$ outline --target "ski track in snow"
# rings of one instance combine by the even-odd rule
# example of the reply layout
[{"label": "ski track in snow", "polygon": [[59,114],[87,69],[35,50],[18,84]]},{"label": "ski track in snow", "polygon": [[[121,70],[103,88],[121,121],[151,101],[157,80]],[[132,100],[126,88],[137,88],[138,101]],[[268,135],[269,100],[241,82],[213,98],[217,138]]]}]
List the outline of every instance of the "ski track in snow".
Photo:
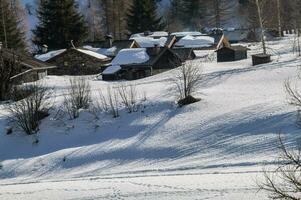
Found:
[{"label": "ski track in snow", "polygon": [[[273,63],[252,67],[250,59],[231,63],[202,62],[204,75],[196,95],[202,98],[200,102],[178,109],[174,103],[175,99],[171,83],[175,69],[158,75],[131,82],[136,84],[138,91],[147,91],[147,98],[139,112],[130,114],[123,110],[120,111],[121,116],[115,120],[108,114],[100,114],[99,120],[83,110],[77,120],[52,120],[55,113],[42,122],[38,145],[32,145],[33,138],[18,132],[8,136],[3,133],[7,124],[5,105],[0,105],[0,145],[0,161],[3,167],[0,171],[0,199],[160,199],[253,199],[266,199],[267,195],[261,192],[257,193],[256,181],[262,177],[262,167],[274,167],[277,154],[277,138],[280,131],[289,147],[294,149],[296,141],[300,139],[299,130],[295,125],[296,114],[295,109],[287,104],[283,83],[288,78],[295,80],[298,75],[299,58],[292,54],[292,37],[287,37],[281,41],[271,41],[268,46],[283,54],[279,56],[274,50]],[[44,80],[45,84],[54,89],[55,106],[60,106],[68,87],[68,76],[51,76]],[[95,100],[100,90],[105,93],[108,85],[117,85],[128,81],[114,82],[97,81],[89,77],[92,88],[92,95]],[[251,47],[250,55],[258,51],[258,43]]]}]

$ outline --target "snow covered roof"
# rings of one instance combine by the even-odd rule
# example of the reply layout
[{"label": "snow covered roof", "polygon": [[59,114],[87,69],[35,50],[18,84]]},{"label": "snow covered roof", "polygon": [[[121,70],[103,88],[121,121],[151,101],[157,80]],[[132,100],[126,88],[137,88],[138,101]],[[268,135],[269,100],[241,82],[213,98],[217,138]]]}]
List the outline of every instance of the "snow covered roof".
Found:
[{"label": "snow covered roof", "polygon": [[54,57],[66,51],[66,49],[60,49],[62,50],[51,51],[45,54],[37,55],[36,54],[35,58],[41,61],[45,61],[44,62],[49,60]]},{"label": "snow covered roof", "polygon": [[[44,62],[49,60],[67,51],[67,49],[60,49],[62,50],[51,51],[45,54],[37,55],[34,57],[37,59]],[[81,49],[74,49],[76,50],[87,55],[94,57],[98,59],[103,60],[108,59],[108,57],[99,53],[95,52],[91,50]]]},{"label": "snow covered roof", "polygon": [[194,31],[190,32],[177,32],[171,33],[171,36],[181,37],[190,36],[199,36],[204,35],[200,32]]},{"label": "snow covered roof", "polygon": [[122,65],[133,64],[137,64],[146,62],[150,59],[145,48],[134,48],[130,49],[125,49],[121,50],[113,60],[112,63],[112,65]]},{"label": "snow covered roof", "polygon": [[82,47],[85,49],[88,49],[89,50],[97,53],[100,54],[107,56],[115,56],[117,49],[117,48],[118,47],[114,46],[110,48],[97,48],[87,45]]},{"label": "snow covered roof", "polygon": [[180,41],[176,43],[176,46],[179,46],[193,48],[210,47],[214,45],[215,39],[213,37],[207,36],[196,36],[196,37],[189,35],[188,35],[178,40]]},{"label": "snow covered roof", "polygon": [[153,38],[157,37],[155,38],[162,37],[167,37],[169,36],[168,32],[162,31],[156,31],[154,32],[149,32],[149,35],[145,35],[145,33],[138,33],[131,35],[130,40],[131,38],[131,40],[136,38],[139,37],[151,37]]},{"label": "snow covered roof", "polygon": [[156,46],[154,45],[159,45],[160,47],[164,47],[168,39],[167,37],[162,37],[158,39],[156,39],[149,37],[137,37],[133,39],[138,43],[141,48],[148,48]]},{"label": "snow covered roof", "polygon": [[75,49],[78,51],[88,55],[94,57],[98,59],[105,60],[103,59],[108,59],[108,57],[99,53],[93,51],[81,49]]},{"label": "snow covered roof", "polygon": [[102,73],[102,74],[107,75],[109,74],[113,74],[119,71],[120,69],[121,71],[121,69],[120,65],[114,65],[107,67]]}]

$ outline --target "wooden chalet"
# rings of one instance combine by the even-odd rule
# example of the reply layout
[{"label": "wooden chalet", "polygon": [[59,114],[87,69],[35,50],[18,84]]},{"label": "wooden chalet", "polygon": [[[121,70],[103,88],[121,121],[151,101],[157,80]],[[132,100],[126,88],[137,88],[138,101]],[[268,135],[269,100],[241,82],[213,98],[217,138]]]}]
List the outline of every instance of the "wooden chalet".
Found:
[{"label": "wooden chalet", "polygon": [[[118,63],[113,60],[112,65],[105,70],[102,74],[103,80],[117,80],[122,79],[133,80],[142,78],[163,72],[177,67],[181,65],[181,60],[170,48],[156,46],[152,48],[140,48],[136,49],[137,53],[139,50],[139,55],[145,54],[145,59],[140,62],[134,59],[129,59],[128,62],[122,62]],[[116,58],[117,60],[120,57],[125,57],[125,55],[117,55]],[[119,54],[127,53],[127,49]],[[129,51],[129,57],[134,52]]]},{"label": "wooden chalet", "polygon": [[56,68],[56,66],[40,61],[24,53],[17,52],[9,49],[3,48],[1,48],[1,54],[3,57],[3,59],[14,59],[20,66],[14,74],[16,74],[10,78],[10,79],[13,84],[20,84],[29,82],[33,82],[41,79],[45,77],[46,76],[48,71]]},{"label": "wooden chalet", "polygon": [[112,36],[108,35],[107,34],[104,41],[85,42],[84,44],[84,48],[107,56],[113,58],[117,55],[119,51],[123,49],[134,48],[140,48],[139,44],[134,40],[114,40]]},{"label": "wooden chalet", "polygon": [[69,49],[64,49],[56,51],[52,51],[42,55],[37,55],[36,58],[56,66],[58,67],[48,71],[50,75],[88,75],[97,74],[101,73],[102,70],[110,61],[112,59],[106,56],[86,49],[76,48],[71,48]]}]

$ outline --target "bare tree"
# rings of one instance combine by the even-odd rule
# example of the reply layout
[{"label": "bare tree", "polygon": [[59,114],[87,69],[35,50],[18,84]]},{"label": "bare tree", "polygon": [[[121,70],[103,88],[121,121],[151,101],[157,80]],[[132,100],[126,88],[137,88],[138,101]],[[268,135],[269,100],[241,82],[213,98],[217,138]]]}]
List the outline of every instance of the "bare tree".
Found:
[{"label": "bare tree", "polygon": [[196,102],[198,100],[194,98],[193,99],[192,94],[196,91],[197,87],[202,79],[202,72],[201,68],[202,66],[198,63],[193,63],[192,61],[188,61],[178,68],[174,80],[173,78],[173,82],[176,88],[177,93],[179,98],[179,102],[178,103],[183,105]]},{"label": "bare tree", "polygon": [[50,108],[50,104],[49,100],[52,93],[53,92],[46,87],[45,88],[42,84],[36,83],[35,84],[26,86],[24,87],[31,87],[27,90],[33,91],[30,95],[23,99],[8,106],[8,110],[11,115],[11,121],[19,128],[23,130],[26,134],[31,135],[37,133],[39,129],[40,120],[47,116],[48,116],[48,112]]},{"label": "bare tree", "polygon": [[296,150],[289,151],[285,145],[281,137],[279,135],[279,148],[281,152],[279,156],[278,165],[276,169],[271,171],[264,170],[264,181],[257,183],[260,189],[268,192],[271,199],[295,200],[301,200],[301,151],[300,147]]},{"label": "bare tree", "polygon": [[260,36],[262,44],[263,54],[267,54],[265,38],[264,32],[264,28],[263,13],[262,15],[263,11],[264,13],[263,6],[266,0],[255,0],[256,9],[257,13],[258,19],[260,30]]},{"label": "bare tree", "polygon": [[87,109],[89,106],[91,99],[91,87],[88,81],[85,79],[81,77],[76,77],[74,78],[70,78],[70,88],[68,89],[68,93],[65,97],[64,103],[64,107],[66,111],[70,118],[70,119],[74,119],[78,117],[79,117],[79,110],[82,109]]}]

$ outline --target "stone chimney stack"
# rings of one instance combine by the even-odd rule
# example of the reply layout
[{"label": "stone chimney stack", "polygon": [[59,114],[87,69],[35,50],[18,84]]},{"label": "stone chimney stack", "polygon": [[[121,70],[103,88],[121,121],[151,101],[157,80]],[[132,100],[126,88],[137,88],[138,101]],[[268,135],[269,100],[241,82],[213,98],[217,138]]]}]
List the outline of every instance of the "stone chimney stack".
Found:
[{"label": "stone chimney stack", "polygon": [[113,36],[108,34],[108,35],[105,36],[106,46],[107,48],[111,48],[113,45]]},{"label": "stone chimney stack", "polygon": [[154,44],[153,50],[153,54],[156,55],[158,55],[160,52],[160,45],[156,43],[157,44]]}]

